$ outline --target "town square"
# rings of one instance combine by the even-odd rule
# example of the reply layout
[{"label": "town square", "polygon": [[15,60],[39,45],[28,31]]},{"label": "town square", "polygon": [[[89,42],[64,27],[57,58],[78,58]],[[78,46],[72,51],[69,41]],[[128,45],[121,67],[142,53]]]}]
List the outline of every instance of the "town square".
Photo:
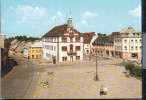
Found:
[{"label": "town square", "polygon": [[[55,1],[48,0],[44,1],[39,1],[39,0],[27,2],[22,0],[15,2],[2,0],[2,33],[0,34],[1,38],[1,97],[5,99],[110,99],[118,99],[122,98],[126,99],[137,98],[142,98],[142,45],[141,16],[141,1],[131,0],[125,1],[125,0],[118,2],[113,0],[109,1],[91,0],[85,0],[84,4],[80,1],[72,0],[70,2],[65,0],[59,1],[55,0]],[[125,9],[118,5],[125,4]],[[112,5],[117,2],[116,8]],[[130,2],[130,6],[126,3]]]}]

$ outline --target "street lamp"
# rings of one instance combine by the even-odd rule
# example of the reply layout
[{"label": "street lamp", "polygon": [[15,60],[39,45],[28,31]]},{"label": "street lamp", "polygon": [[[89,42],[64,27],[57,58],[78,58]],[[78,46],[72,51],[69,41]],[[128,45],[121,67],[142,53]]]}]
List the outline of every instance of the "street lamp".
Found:
[{"label": "street lamp", "polygon": [[99,81],[97,70],[97,40],[96,42],[96,77],[95,75],[96,81]]}]

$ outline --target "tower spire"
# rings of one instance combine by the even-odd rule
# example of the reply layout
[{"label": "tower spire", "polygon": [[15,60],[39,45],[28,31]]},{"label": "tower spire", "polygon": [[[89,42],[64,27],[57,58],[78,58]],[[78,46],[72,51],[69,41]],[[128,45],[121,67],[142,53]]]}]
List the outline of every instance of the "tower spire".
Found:
[{"label": "tower spire", "polygon": [[56,25],[56,16],[55,18],[55,27]]},{"label": "tower spire", "polygon": [[73,28],[72,21],[71,10],[71,6],[70,9],[70,15],[68,19],[68,27],[67,25],[68,29]]}]

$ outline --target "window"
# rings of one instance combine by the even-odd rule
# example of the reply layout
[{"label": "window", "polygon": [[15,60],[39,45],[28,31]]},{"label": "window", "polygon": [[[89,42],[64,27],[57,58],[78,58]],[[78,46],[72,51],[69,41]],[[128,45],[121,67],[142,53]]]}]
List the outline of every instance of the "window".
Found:
[{"label": "window", "polygon": [[135,50],[137,50],[137,46],[135,46]]},{"label": "window", "polygon": [[41,57],[41,54],[38,56]]},{"label": "window", "polygon": [[127,46],[125,46],[125,50],[127,50]]},{"label": "window", "polygon": [[42,51],[43,50],[40,50],[40,54]]},{"label": "window", "polygon": [[131,46],[131,50],[133,50],[133,46]]},{"label": "window", "polygon": [[141,39],[140,38],[139,43],[141,43]]},{"label": "window", "polygon": [[36,55],[36,58],[38,58],[38,55]]},{"label": "window", "polygon": [[67,42],[67,38],[66,37],[62,37],[62,42]]},{"label": "window", "polygon": [[34,53],[34,50],[32,50],[32,53]]},{"label": "window", "polygon": [[76,56],[76,60],[80,60],[80,56]]},{"label": "window", "polygon": [[142,50],[141,46],[140,45],[140,50]]},{"label": "window", "polygon": [[123,42],[127,43],[127,40],[126,40]]},{"label": "window", "polygon": [[76,51],[80,51],[80,46],[76,46]]},{"label": "window", "polygon": [[67,57],[62,57],[63,62],[64,61],[67,61]]},{"label": "window", "polygon": [[137,43],[137,39],[136,38],[135,43]]},{"label": "window", "polygon": [[62,49],[62,51],[67,51],[67,46],[63,46]]},{"label": "window", "polygon": [[131,43],[133,43],[133,40],[131,40]]},{"label": "window", "polygon": [[54,51],[56,51],[56,46],[54,46]]},{"label": "window", "polygon": [[38,50],[36,50],[36,53],[38,53]]},{"label": "window", "polygon": [[80,42],[80,37],[76,37],[76,42]]},{"label": "window", "polygon": [[70,42],[73,42],[73,38],[70,38]]},{"label": "window", "polygon": [[89,45],[86,46],[89,47]]},{"label": "window", "polygon": [[51,54],[46,53],[46,56],[50,58],[51,56]]}]

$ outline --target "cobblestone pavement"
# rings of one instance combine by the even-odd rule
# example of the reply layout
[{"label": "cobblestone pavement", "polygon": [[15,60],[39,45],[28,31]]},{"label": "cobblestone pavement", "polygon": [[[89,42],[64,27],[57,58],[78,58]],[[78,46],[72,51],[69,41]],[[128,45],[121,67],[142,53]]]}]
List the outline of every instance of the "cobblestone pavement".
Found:
[{"label": "cobblestone pavement", "polygon": [[[85,62],[64,67],[60,67],[46,68],[44,72],[40,74],[38,82],[38,86],[37,83],[33,83],[32,87],[33,86],[37,86],[34,90],[30,88],[30,93],[34,92],[31,97],[32,98],[38,99],[42,98],[46,99],[67,98],[77,99],[77,98],[81,99],[82,98],[141,98],[142,96],[142,82],[132,77],[125,77],[125,69],[124,67],[119,65],[123,61],[121,60],[115,59],[117,60],[103,60],[99,62],[98,63],[98,71],[99,81],[92,80],[95,76],[95,71],[96,67],[95,66],[95,62]],[[107,95],[100,96],[99,94],[99,90],[101,85],[105,85],[108,87],[108,91],[109,90]],[[43,87],[43,83],[46,81],[50,82],[49,83],[49,85]],[[48,74],[48,72],[53,72],[52,74]],[[36,78],[37,80],[37,77],[33,77]]]}]

